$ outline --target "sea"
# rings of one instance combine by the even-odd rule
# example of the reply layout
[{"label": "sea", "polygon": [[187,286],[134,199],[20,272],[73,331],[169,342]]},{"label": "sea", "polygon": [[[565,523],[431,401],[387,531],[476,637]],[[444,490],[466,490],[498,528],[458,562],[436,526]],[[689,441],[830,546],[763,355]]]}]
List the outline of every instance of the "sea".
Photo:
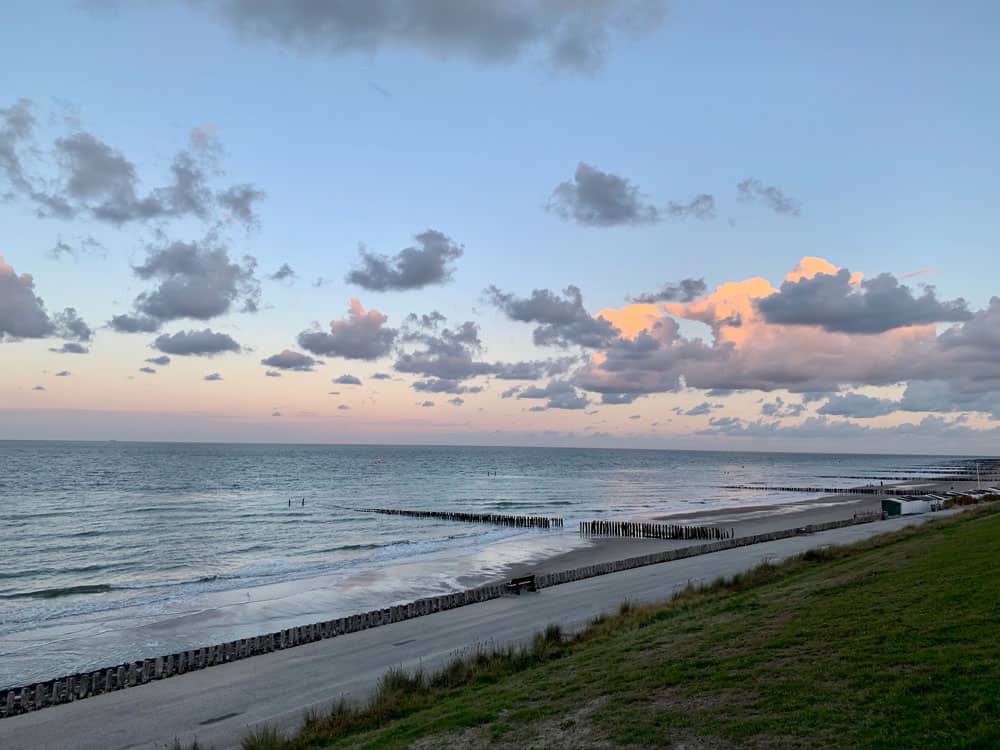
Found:
[{"label": "sea", "polygon": [[[0,688],[17,685],[332,618],[455,590],[500,576],[512,564],[588,545],[577,533],[578,520],[631,518],[803,500],[816,494],[724,489],[727,484],[844,487],[905,477],[935,476],[957,464],[956,457],[531,448],[0,441]],[[566,521],[562,529],[527,529],[359,512],[370,507],[555,516]]]}]

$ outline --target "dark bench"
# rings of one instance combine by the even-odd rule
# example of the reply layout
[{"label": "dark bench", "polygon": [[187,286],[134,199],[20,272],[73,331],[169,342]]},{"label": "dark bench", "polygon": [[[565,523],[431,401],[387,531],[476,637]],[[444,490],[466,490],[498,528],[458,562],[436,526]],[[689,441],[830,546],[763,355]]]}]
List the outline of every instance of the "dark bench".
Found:
[{"label": "dark bench", "polygon": [[526,588],[533,593],[537,591],[536,579],[535,575],[528,575],[517,578],[514,578],[509,581],[506,586],[508,592],[513,592],[520,595],[522,588]]}]

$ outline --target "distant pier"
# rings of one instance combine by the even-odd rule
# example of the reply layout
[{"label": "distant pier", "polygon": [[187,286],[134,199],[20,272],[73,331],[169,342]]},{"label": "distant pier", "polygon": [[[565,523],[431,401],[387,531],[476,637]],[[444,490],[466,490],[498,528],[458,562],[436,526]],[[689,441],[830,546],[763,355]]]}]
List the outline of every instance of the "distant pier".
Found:
[{"label": "distant pier", "polygon": [[356,510],[360,512],[423,518],[434,518],[461,522],[482,523],[522,528],[560,528],[564,525],[562,517],[549,517],[522,515],[486,514],[459,512],[427,511],[377,508],[361,508]]}]

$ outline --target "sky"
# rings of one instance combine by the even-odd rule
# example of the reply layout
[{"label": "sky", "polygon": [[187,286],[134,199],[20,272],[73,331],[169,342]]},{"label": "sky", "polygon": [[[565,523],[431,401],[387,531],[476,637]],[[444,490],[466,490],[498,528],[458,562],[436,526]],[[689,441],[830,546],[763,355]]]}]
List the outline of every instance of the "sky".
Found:
[{"label": "sky", "polygon": [[1000,111],[1000,9],[991,2],[747,3],[652,0],[459,0],[267,3],[254,0],[12,2],[0,22],[0,439],[53,439],[488,444],[700,449],[995,454],[1000,443],[1000,188],[996,125]]}]

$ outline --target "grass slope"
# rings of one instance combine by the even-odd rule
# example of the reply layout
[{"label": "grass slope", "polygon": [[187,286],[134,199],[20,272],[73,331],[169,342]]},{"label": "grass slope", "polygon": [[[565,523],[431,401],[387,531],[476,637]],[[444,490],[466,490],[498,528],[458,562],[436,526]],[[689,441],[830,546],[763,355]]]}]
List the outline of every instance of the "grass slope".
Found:
[{"label": "grass slope", "polygon": [[669,604],[634,608],[624,605],[622,613],[598,621],[578,637],[565,641],[554,628],[524,649],[457,663],[437,675],[388,674],[371,706],[364,709],[337,706],[326,716],[312,716],[296,738],[282,741],[266,732],[245,741],[247,750],[278,748],[520,747],[1000,747],[1000,512],[982,509],[849,547],[814,552],[779,566],[766,566],[707,590],[686,592]]}]

